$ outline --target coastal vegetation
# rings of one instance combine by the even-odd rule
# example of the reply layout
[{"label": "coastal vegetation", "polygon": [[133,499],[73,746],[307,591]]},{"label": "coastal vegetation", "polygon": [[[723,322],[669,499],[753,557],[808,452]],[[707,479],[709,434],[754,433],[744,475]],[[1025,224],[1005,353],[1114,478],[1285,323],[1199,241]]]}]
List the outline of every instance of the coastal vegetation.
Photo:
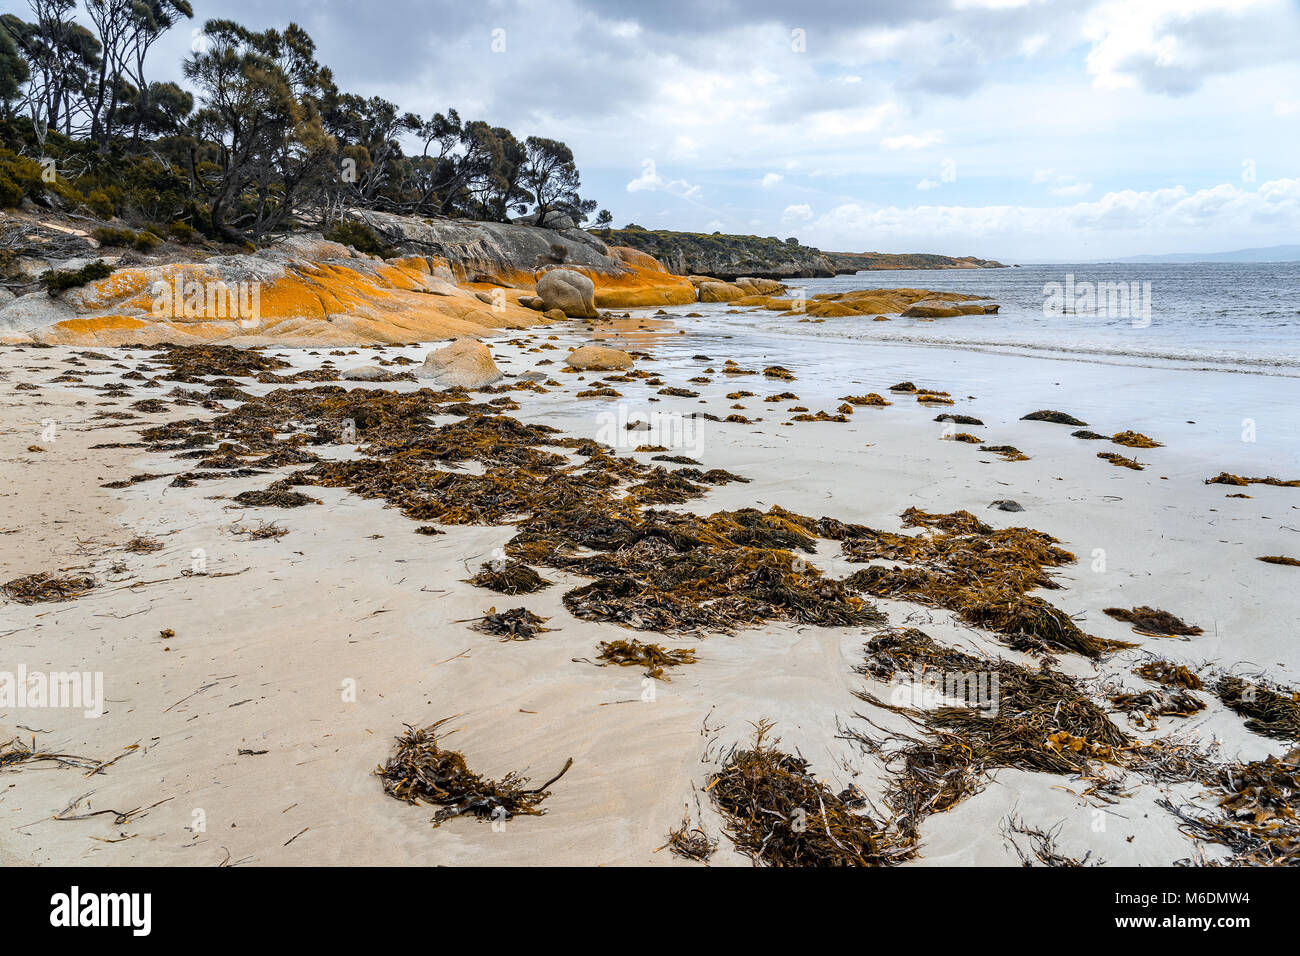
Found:
[{"label": "coastal vegetation", "polygon": [[103,220],[118,218],[158,236],[206,238],[243,245],[295,227],[300,219],[327,229],[352,208],[501,222],[532,209],[537,224],[591,219],[597,203],[581,196],[581,179],[572,151],[563,142],[543,136],[517,137],[510,129],[463,117],[454,109],[424,117],[378,96],[365,97],[341,89],[308,33],[297,24],[258,31],[227,19],[211,19],[194,32],[192,51],[179,66],[193,93],[173,82],[157,80],[151,50],[163,36],[196,15],[188,0],[82,0],[29,0],[27,19],[11,13],[0,17],[0,207],[24,203]]}]

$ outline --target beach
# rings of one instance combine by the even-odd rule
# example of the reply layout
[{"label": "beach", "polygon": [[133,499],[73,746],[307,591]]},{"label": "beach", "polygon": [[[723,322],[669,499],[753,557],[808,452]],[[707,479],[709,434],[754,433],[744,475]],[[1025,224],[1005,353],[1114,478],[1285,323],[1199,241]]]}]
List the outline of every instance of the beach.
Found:
[{"label": "beach", "polygon": [[[343,487],[304,487],[322,506],[246,508],[230,500],[275,476],[228,477],[178,488],[161,478],[110,490],[101,485],[146,472],[173,475],[193,466],[163,453],[91,445],[133,442],[140,427],[216,414],[199,406],[171,405],[167,388],[110,396],[81,387],[151,359],[149,349],[14,346],[0,349],[1,456],[12,479],[0,515],[0,580],[52,569],[90,571],[100,586],[74,601],[0,606],[6,660],[33,670],[103,673],[104,714],[89,718],[76,708],[0,708],[0,735],[112,765],[87,770],[49,762],[24,765],[0,791],[0,863],[74,865],[694,865],[663,848],[686,814],[720,843],[710,865],[751,864],[723,835],[728,823],[703,791],[733,748],[746,745],[760,720],[833,791],[856,787],[878,806],[889,772],[850,730],[908,731],[905,715],[869,705],[858,692],[897,700],[898,686],[861,672],[871,628],[770,621],[724,634],[636,634],[699,658],[654,681],[638,667],[596,666],[598,643],[630,636],[630,628],[574,616],[562,599],[588,579],[559,568],[540,569],[555,585],[529,595],[499,595],[464,580],[504,551],[514,525],[443,524],[439,535],[414,534],[421,522]],[[816,329],[774,336],[702,306],[633,310],[625,320],[544,324],[481,337],[508,377],[541,369],[559,385],[511,392],[512,417],[581,439],[621,439],[617,455],[653,462],[621,425],[657,412],[685,429],[681,454],[750,480],[717,485],[695,500],[659,507],[705,515],[724,509],[773,507],[901,533],[903,511],[970,512],[993,528],[1028,527],[1051,535],[1078,558],[1054,571],[1060,588],[1045,595],[1090,635],[1137,645],[1095,658],[1059,651],[1051,664],[1104,702],[1108,690],[1145,687],[1132,668],[1151,658],[1296,685],[1300,666],[1290,626],[1300,615],[1296,568],[1257,561],[1261,555],[1300,555],[1296,488],[1205,484],[1218,473],[1300,478],[1292,379],[1145,359],[1112,360],[897,342],[850,342]],[[1192,839],[1159,800],[1206,802],[1198,782],[1161,783],[1116,767],[1116,793],[1099,794],[1075,776],[1002,767],[951,809],[924,817],[909,865],[1018,865],[1007,820],[1054,833],[1061,853],[1116,865],[1163,865],[1224,855],[1223,848]],[[431,808],[387,798],[375,773],[404,729],[453,717],[438,736],[489,778],[518,771],[541,783],[572,761],[543,803],[544,815],[430,824]],[[1217,746],[1223,761],[1258,761],[1294,746],[1250,732],[1212,693],[1201,711],[1142,730],[1113,712],[1114,723],[1138,741],[1174,733]],[[1043,655],[1020,652],[944,608],[873,596],[892,628],[914,628],[971,655],[1037,667]],[[567,349],[592,342],[632,351],[637,367],[699,397],[662,395],[642,378],[618,382],[619,397],[576,398],[606,373],[556,374]],[[423,358],[438,342],[406,347],[268,347],[296,370]],[[468,625],[489,610],[518,606],[550,620],[536,640],[503,642]],[[1204,631],[1190,638],[1139,635],[1104,608],[1161,607]],[[1073,427],[1021,417],[1038,409],[1060,409],[1106,435],[1132,429],[1163,444],[1146,450],[1072,437]],[[791,406],[834,416],[844,397],[870,391],[893,404],[856,407],[840,421],[792,421]],[[834,580],[860,569],[824,539],[806,561]],[[889,386],[905,381],[949,393],[952,406],[924,403]],[[959,429],[1029,456],[1014,462],[952,437]],[[343,387],[416,391],[422,382],[343,383]],[[239,532],[275,521],[289,534],[254,540]],[[49,383],[78,354],[83,382]],[[346,443],[315,449],[332,461],[360,454]],[[1099,450],[1136,458],[1143,471],[1111,466]],[[979,427],[935,421],[949,411],[979,418]],[[155,414],[130,410],[143,397],[170,403]],[[162,544],[147,554],[123,550],[137,536]],[[279,387],[231,376],[255,397]],[[771,364],[790,370],[792,381],[762,375]],[[789,391],[799,398],[769,403],[763,397]],[[756,374],[724,375],[725,361]],[[1024,511],[989,508],[1010,498]]]}]

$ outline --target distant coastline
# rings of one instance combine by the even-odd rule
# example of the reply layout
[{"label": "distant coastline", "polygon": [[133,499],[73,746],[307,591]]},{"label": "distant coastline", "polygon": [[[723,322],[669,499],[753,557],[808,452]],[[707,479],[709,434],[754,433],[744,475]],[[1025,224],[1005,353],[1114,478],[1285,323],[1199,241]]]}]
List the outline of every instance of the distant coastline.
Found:
[{"label": "distant coastline", "polygon": [[1007,268],[1004,263],[973,257],[951,257],[928,253],[828,252],[800,243],[797,239],[648,229],[632,224],[622,229],[594,229],[593,233],[609,245],[634,248],[655,257],[672,273],[680,275],[707,275],[730,281],[742,276],[778,279],[827,277],[864,271],[915,269],[938,270],[984,268]]}]

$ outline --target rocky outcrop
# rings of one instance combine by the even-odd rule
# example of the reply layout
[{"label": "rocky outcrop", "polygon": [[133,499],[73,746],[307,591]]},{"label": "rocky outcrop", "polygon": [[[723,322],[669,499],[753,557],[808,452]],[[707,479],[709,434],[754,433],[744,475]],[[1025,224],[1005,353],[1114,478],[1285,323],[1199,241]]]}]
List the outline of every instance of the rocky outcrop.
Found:
[{"label": "rocky outcrop", "polygon": [[[818,294],[806,299],[756,295],[735,300],[732,304],[738,307],[758,307],[788,315],[818,318],[897,314],[925,317],[942,317],[947,315],[992,314],[997,312],[998,306],[979,296],[914,289],[868,289],[847,292]],[[920,303],[922,312],[910,313]]]},{"label": "rocky outcrop", "polygon": [[459,338],[446,347],[428,354],[423,365],[415,371],[417,378],[429,380],[442,387],[480,388],[500,380],[504,375],[495,363],[490,348],[473,338]]},{"label": "rocky outcrop", "polygon": [[832,276],[836,271],[829,259],[817,249],[771,237],[706,234],[661,230],[623,229],[599,231],[599,236],[609,244],[631,247],[656,258],[668,271],[680,275],[705,275],[726,281],[734,281],[741,277],[758,277],[770,279],[818,277]]},{"label": "rocky outcrop", "polygon": [[860,271],[873,271],[911,269],[939,270],[948,269],[1007,268],[1004,263],[973,257],[950,257],[933,254],[892,254],[872,252],[856,253],[827,252],[826,255],[838,273],[850,274]]},{"label": "rocky outcrop", "polygon": [[901,313],[902,317],[923,318],[946,318],[964,315],[987,314],[996,314],[999,308],[997,304],[984,303],[942,301],[927,299],[913,304]]},{"label": "rocky outcrop", "polygon": [[595,302],[595,287],[593,281],[585,275],[566,269],[556,268],[546,272],[537,280],[536,287],[537,296],[542,300],[543,311],[558,310],[570,317],[590,318],[598,315]]}]

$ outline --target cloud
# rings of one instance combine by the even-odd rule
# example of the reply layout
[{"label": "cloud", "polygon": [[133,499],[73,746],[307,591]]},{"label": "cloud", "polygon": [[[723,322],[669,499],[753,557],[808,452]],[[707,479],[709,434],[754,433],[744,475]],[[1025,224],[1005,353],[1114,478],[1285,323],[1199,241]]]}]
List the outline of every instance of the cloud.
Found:
[{"label": "cloud", "polygon": [[700,187],[692,185],[683,179],[666,180],[657,172],[657,168],[653,159],[643,159],[642,164],[642,171],[640,176],[626,184],[626,191],[630,193],[664,191],[672,194],[690,198],[696,196],[700,191]]},{"label": "cloud", "polygon": [[916,184],[916,189],[922,191],[927,191],[939,188],[941,184],[940,182],[928,178],[924,178]]},{"label": "cloud", "polygon": [[785,225],[796,225],[812,221],[814,216],[811,206],[808,204],[793,204],[786,207],[782,215],[781,221]]},{"label": "cloud", "polygon": [[769,172],[762,177],[760,184],[763,188],[768,189],[773,188],[783,180],[783,176],[773,172]]},{"label": "cloud", "polygon": [[902,248],[924,243],[928,249],[978,246],[992,255],[991,246],[998,245],[1025,256],[1046,256],[1056,247],[1065,255],[1077,255],[1079,247],[1061,246],[1058,237],[1077,233],[1076,241],[1105,243],[1097,251],[1119,256],[1124,248],[1143,248],[1152,233],[1161,234],[1170,245],[1204,245],[1207,234],[1220,237],[1214,245],[1233,242],[1224,236],[1262,235],[1280,243],[1300,229],[1300,177],[1268,181],[1252,192],[1230,183],[1191,191],[1182,186],[1145,191],[1123,190],[1108,193],[1097,200],[1053,207],[999,205],[983,206],[874,206],[863,203],[844,203],[830,210],[805,229],[811,241],[823,248],[852,249],[869,236],[873,248]]},{"label": "cloud", "polygon": [[918,135],[902,135],[884,138],[881,142],[882,147],[890,151],[905,150],[918,150],[926,147],[944,142],[944,135],[941,131],[934,130]]}]

